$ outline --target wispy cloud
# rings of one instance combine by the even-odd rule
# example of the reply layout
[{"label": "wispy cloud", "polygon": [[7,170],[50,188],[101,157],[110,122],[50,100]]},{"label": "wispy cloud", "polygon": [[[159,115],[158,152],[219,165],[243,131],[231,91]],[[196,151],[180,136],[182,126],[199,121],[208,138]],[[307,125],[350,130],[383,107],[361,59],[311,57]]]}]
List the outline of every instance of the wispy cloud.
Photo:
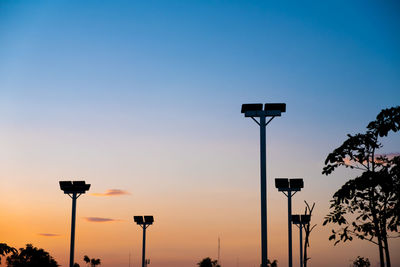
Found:
[{"label": "wispy cloud", "polygon": [[129,195],[131,194],[127,191],[118,189],[110,189],[105,192],[103,193],[92,193],[89,195],[96,196],[114,196],[125,195]]},{"label": "wispy cloud", "polygon": [[106,222],[115,222],[120,221],[122,220],[109,218],[95,217],[85,217],[84,219],[89,222],[101,223]]},{"label": "wispy cloud", "polygon": [[39,236],[50,237],[57,237],[62,235],[50,233],[38,233]]}]

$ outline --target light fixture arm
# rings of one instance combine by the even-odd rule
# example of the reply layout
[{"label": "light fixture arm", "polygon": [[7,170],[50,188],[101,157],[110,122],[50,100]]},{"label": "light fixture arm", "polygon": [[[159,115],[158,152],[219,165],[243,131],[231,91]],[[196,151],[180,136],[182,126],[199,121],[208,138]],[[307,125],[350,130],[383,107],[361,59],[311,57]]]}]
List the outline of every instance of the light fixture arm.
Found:
[{"label": "light fixture arm", "polygon": [[272,116],[265,125],[267,126],[276,116]]}]

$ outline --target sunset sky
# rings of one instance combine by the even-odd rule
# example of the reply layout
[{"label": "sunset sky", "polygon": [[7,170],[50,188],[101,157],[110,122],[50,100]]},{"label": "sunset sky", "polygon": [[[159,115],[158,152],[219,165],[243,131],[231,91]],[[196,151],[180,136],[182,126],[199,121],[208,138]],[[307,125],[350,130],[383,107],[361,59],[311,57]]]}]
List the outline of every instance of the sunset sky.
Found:
[{"label": "sunset sky", "polygon": [[[71,199],[59,189],[59,180],[84,180],[91,185],[90,191],[77,200],[76,261],[84,267],[83,256],[100,258],[104,267],[125,266],[140,266],[142,230],[133,221],[132,215],[154,215],[155,223],[147,231],[147,257],[151,259],[150,267],[191,267],[205,257],[217,258],[218,236],[221,240],[221,262],[223,267],[258,267],[260,263],[260,195],[258,126],[240,113],[241,103],[287,102],[287,113],[271,122],[267,129],[268,231],[269,257],[278,260],[279,266],[287,266],[287,198],[274,188],[274,177],[304,177],[305,188],[293,197],[293,213],[303,213],[305,200],[316,205],[312,220],[317,226],[311,235],[309,267],[347,266],[358,256],[368,257],[374,267],[378,264],[378,248],[364,240],[334,246],[328,239],[332,226],[322,227],[332,194],[346,181],[358,174],[353,170],[339,170],[327,177],[321,174],[325,157],[345,140],[346,134],[362,132],[382,109],[400,104],[400,5],[398,1],[226,1],[219,0],[185,1],[81,1],[77,0],[41,1],[0,0],[0,242],[18,248],[30,243],[46,250],[63,266],[68,266],[70,234]],[[383,140],[384,147],[379,153],[400,153],[400,137],[397,133]],[[390,239],[392,266],[400,266],[400,239]],[[293,226],[294,266],[298,266],[298,228]]]}]

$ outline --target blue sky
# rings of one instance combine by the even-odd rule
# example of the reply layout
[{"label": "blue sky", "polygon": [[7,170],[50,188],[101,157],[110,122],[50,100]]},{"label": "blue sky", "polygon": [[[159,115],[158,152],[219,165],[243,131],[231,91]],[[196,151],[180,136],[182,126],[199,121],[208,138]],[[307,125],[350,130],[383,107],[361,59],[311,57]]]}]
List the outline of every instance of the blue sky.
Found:
[{"label": "blue sky", "polygon": [[[160,195],[152,204],[173,206],[193,194],[217,195],[214,203],[234,201],[239,194],[258,212],[258,134],[256,124],[242,117],[239,110],[242,103],[287,102],[287,113],[281,118],[276,118],[268,128],[268,171],[270,176],[301,176],[310,178],[310,188],[304,192],[305,198],[320,201],[319,220],[326,213],[330,196],[346,179],[342,171],[331,179],[321,176],[323,161],[328,153],[343,142],[346,134],[360,132],[384,108],[399,105],[400,66],[399,3],[393,1],[152,1],[1,1],[0,6],[0,89],[1,133],[3,177],[14,177],[12,182],[2,185],[5,194],[25,184],[23,191],[28,195],[32,178],[50,191],[59,177],[85,177],[102,191],[113,188],[130,191],[135,199],[137,188],[146,188]],[[384,153],[400,152],[400,138],[396,135],[385,140]],[[213,204],[196,202],[198,209],[212,209]],[[282,196],[272,192],[271,199],[282,202]],[[234,212],[248,212],[244,203]],[[252,265],[252,256],[245,260]],[[332,247],[325,238],[326,248]],[[230,256],[237,252],[233,247]],[[97,214],[85,214],[90,218]]]}]

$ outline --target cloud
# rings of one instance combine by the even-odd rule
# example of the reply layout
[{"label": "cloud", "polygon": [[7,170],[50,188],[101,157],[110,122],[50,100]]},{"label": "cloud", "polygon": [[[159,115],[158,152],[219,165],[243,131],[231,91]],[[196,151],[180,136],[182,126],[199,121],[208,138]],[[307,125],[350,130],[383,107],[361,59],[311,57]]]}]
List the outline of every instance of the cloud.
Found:
[{"label": "cloud", "polygon": [[38,233],[39,236],[50,237],[56,237],[61,236],[59,234],[45,233]]},{"label": "cloud", "polygon": [[94,222],[98,223],[107,222],[113,222],[120,221],[122,220],[116,219],[107,218],[95,217],[85,217],[84,219],[89,222]]},{"label": "cloud", "polygon": [[118,189],[110,189],[108,190],[104,193],[92,193],[89,195],[96,196],[114,196],[125,195],[129,195],[131,194],[127,191]]}]

